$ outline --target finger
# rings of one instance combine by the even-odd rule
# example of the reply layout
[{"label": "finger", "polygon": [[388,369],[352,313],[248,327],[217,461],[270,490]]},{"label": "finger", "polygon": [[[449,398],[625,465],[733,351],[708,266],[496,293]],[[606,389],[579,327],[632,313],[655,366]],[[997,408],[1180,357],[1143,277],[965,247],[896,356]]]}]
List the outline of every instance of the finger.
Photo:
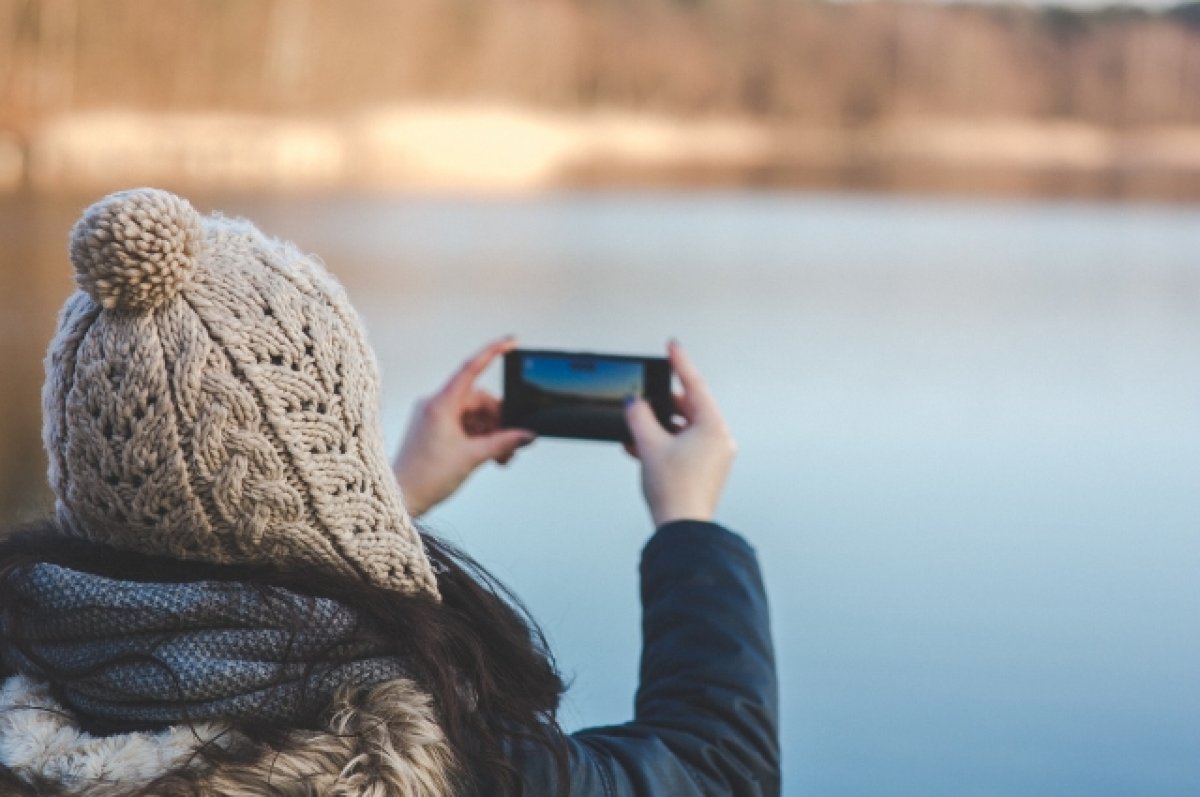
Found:
[{"label": "finger", "polygon": [[498,399],[485,391],[475,389],[463,404],[462,417],[462,427],[468,436],[478,436],[492,432],[500,428],[502,417],[501,403]]},{"label": "finger", "polygon": [[532,442],[536,436],[532,431],[521,429],[506,429],[472,439],[471,446],[477,461],[481,462],[487,459],[499,460],[513,455],[517,449]]},{"label": "finger", "polygon": [[685,394],[678,392],[674,392],[673,396],[676,413],[689,422],[694,418],[695,411],[691,401]]},{"label": "finger", "polygon": [[499,427],[496,417],[482,410],[471,410],[463,413],[461,417],[461,430],[468,437],[479,437],[496,431]]},{"label": "finger", "polygon": [[499,420],[502,407],[501,401],[489,392],[476,388],[470,392],[463,402],[463,408],[465,412],[472,412],[487,416],[492,416]]},{"label": "finger", "polygon": [[643,452],[664,444],[671,435],[663,428],[654,414],[650,406],[644,399],[636,398],[627,403],[625,412],[627,421],[636,451]]},{"label": "finger", "polygon": [[453,396],[461,399],[467,395],[476,380],[491,363],[495,358],[504,354],[516,347],[515,337],[509,336],[494,341],[488,344],[476,354],[464,362],[443,388],[442,393],[449,396]]},{"label": "finger", "polygon": [[702,377],[677,341],[672,340],[668,346],[668,355],[672,365],[683,386],[685,396],[693,411],[688,420],[698,420],[704,416],[711,415],[719,416],[719,410]]}]

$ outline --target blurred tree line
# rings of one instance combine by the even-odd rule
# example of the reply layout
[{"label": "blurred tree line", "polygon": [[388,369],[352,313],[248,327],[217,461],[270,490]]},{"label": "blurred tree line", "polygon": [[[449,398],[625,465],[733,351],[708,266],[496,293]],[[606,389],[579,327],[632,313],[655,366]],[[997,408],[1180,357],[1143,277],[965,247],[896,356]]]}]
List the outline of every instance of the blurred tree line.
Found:
[{"label": "blurred tree line", "polygon": [[0,129],[26,131],[44,117],[65,111],[122,108],[170,111],[209,110],[323,114],[409,100],[510,101],[563,110],[608,106],[682,115],[741,114],[770,119],[856,126],[903,116],[1065,118],[1119,129],[1200,122],[1200,2],[1158,13],[1122,7],[1091,11],[999,5],[777,0],[308,0],[0,0]]}]

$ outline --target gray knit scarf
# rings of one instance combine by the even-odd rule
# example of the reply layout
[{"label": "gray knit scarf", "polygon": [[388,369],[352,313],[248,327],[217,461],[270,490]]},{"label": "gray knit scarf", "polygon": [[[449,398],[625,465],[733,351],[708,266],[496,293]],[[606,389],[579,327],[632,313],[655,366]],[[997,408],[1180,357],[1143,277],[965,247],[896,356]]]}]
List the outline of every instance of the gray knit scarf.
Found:
[{"label": "gray knit scarf", "polygon": [[[366,633],[357,613],[333,600],[306,596],[280,588],[228,582],[151,583],[124,581],[39,563],[13,574],[11,583],[21,599],[0,613],[0,649],[7,664],[19,672],[52,681],[69,707],[88,717],[121,727],[137,728],[204,720],[258,720],[290,724],[310,722],[328,703],[339,685],[367,686],[406,675],[405,663],[374,634]],[[19,650],[9,639],[18,626],[26,651]]]}]

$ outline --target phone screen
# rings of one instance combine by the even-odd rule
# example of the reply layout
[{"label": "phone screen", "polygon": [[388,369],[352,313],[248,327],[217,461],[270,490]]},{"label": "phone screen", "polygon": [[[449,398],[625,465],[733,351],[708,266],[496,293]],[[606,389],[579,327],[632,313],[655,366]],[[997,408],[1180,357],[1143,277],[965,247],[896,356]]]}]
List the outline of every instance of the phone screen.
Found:
[{"label": "phone screen", "polygon": [[504,425],[522,427],[549,436],[604,440],[625,440],[629,437],[624,414],[625,399],[630,396],[646,398],[663,421],[670,414],[670,368],[665,358],[656,358],[547,351],[516,350],[505,357]]}]

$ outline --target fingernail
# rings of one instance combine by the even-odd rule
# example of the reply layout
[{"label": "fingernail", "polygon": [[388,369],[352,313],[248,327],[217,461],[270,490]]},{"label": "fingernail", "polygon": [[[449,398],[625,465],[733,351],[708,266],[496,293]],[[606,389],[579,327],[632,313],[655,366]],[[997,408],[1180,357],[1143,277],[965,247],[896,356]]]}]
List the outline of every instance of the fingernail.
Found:
[{"label": "fingernail", "polygon": [[627,394],[624,399],[624,407],[628,408],[633,405],[637,397],[633,394]]}]

